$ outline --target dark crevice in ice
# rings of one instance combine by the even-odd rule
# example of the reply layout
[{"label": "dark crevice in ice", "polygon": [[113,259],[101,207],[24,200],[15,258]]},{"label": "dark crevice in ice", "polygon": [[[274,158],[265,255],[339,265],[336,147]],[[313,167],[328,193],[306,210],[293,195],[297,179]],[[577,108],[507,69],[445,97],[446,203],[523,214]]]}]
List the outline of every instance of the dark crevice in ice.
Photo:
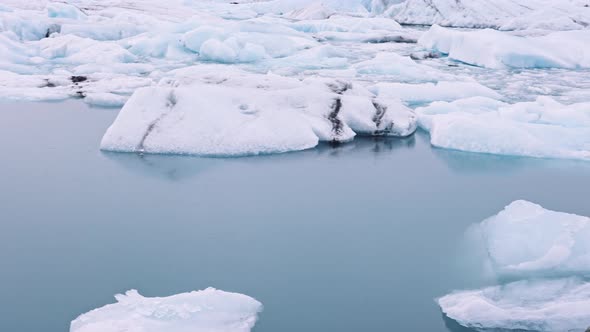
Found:
[{"label": "dark crevice in ice", "polygon": [[45,38],[49,38],[53,33],[57,33],[61,32],[61,26],[57,24],[53,24],[49,26],[46,31]]},{"label": "dark crevice in ice", "polygon": [[[344,125],[339,116],[342,106],[342,101],[341,97],[337,97],[334,101],[331,106],[331,111],[328,116],[328,120],[332,123],[332,130],[335,136],[332,143],[338,143],[338,138],[342,133]],[[352,84],[348,82],[336,81],[333,83],[328,83],[327,85],[332,91],[338,95],[342,95],[348,90],[352,88]]]},{"label": "dark crevice in ice", "polygon": [[384,117],[387,112],[387,106],[380,104],[376,101],[374,99],[373,103],[373,107],[374,105],[376,111],[375,114],[372,119],[375,124],[376,128],[376,129],[373,134],[375,136],[382,136],[387,134],[391,132],[394,125],[394,123],[393,122],[389,124],[384,128],[380,129]]},{"label": "dark crevice in ice", "polygon": [[143,154],[145,150],[145,142],[146,140],[156,127],[172,110],[176,106],[177,102],[177,98],[174,92],[175,91],[171,91],[167,98],[166,105],[169,111],[163,113],[151,123],[149,124],[147,129],[138,145],[136,150],[141,154]]},{"label": "dark crevice in ice", "polygon": [[348,82],[336,81],[333,83],[328,83],[327,85],[332,91],[333,92],[339,95],[340,95],[344,94],[347,90],[352,89],[352,84]]},{"label": "dark crevice in ice", "polygon": [[[342,102],[341,98],[336,98],[331,106],[332,110],[329,114],[327,119],[331,122],[332,126],[332,130],[336,136],[339,136],[342,132],[343,128],[343,124],[341,120],[340,120],[338,116],[341,110],[342,106]],[[335,137],[333,141],[338,141]]]},{"label": "dark crevice in ice", "polygon": [[76,84],[87,81],[89,79],[85,76],[71,76],[70,79],[74,84]]},{"label": "dark crevice in ice", "polygon": [[56,84],[50,81],[50,79],[44,79],[44,84],[40,87],[47,87],[51,88],[56,87]]}]

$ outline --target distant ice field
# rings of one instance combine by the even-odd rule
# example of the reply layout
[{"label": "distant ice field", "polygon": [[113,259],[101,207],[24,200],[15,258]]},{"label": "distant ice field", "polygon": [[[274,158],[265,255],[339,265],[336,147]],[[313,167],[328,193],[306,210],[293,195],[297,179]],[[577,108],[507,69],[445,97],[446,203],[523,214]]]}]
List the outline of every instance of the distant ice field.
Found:
[{"label": "distant ice field", "polygon": [[[156,147],[143,149],[126,126],[114,122],[120,142],[110,142],[107,134],[102,146],[116,151],[224,155],[274,153],[312,148],[320,141],[346,142],[359,135],[408,136],[416,129],[413,110],[438,102],[453,102],[464,98],[485,97],[513,105],[548,98],[564,108],[590,101],[590,10],[584,0],[534,1],[523,5],[516,1],[500,1],[492,9],[484,0],[472,0],[459,7],[454,1],[393,0],[301,1],[288,0],[254,1],[173,0],[163,5],[160,1],[74,0],[63,2],[39,0],[25,2],[5,0],[0,7],[0,99],[39,101],[49,101],[79,98],[92,105],[107,107],[123,107],[134,93],[144,88],[163,89],[184,89],[199,94],[196,84],[223,85],[219,98],[192,108],[193,117],[206,121],[184,126],[183,133],[205,139],[190,143],[181,137],[168,137]],[[548,139],[557,131],[580,137],[573,145],[554,147],[546,151],[529,152],[517,147],[497,147],[490,136],[470,137],[480,143],[477,148],[464,148],[464,144],[438,144],[442,140],[432,137],[435,146],[477,152],[510,154],[538,157],[588,159],[590,138],[585,138],[587,129],[552,123],[551,132],[542,131],[534,135]],[[267,91],[284,91],[262,108],[277,110],[271,114],[277,121],[261,121],[239,115],[233,127],[211,122],[229,114],[242,114],[242,107],[256,108]],[[286,92],[283,82],[289,81],[354,87],[355,102],[340,97],[341,93],[326,94],[322,87],[305,92]],[[226,95],[239,95],[251,88],[260,99],[222,104],[214,102]],[[231,71],[244,80],[231,86],[202,74]],[[239,146],[245,136],[235,131],[236,126],[268,133]],[[588,116],[587,107],[576,107],[580,111],[559,114],[567,123]],[[140,123],[140,119],[128,114],[134,105],[125,105],[126,123]],[[452,130],[442,134],[445,141],[454,140]],[[224,129],[222,137],[211,134],[216,126]],[[163,107],[153,112],[164,114],[172,109]],[[142,130],[146,137],[152,123],[148,122]],[[308,97],[304,106],[294,99]],[[266,81],[266,86],[254,86],[261,81]],[[286,127],[277,123],[294,123]],[[298,84],[291,82],[287,90]]]}]

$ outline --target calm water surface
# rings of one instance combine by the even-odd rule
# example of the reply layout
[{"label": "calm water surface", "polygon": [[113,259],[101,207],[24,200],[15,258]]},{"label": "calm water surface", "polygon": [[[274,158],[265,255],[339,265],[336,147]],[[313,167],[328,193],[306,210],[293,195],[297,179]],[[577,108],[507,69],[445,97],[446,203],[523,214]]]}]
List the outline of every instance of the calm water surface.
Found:
[{"label": "calm water surface", "polygon": [[92,109],[76,101],[61,103],[0,103],[0,153],[0,332],[68,332],[70,321],[80,314],[113,301],[113,294],[134,288],[148,296],[163,296],[212,286],[251,295],[266,305],[255,332],[460,331],[450,323],[444,321],[433,299],[455,289],[478,287],[493,283],[470,257],[463,241],[466,227],[498,212],[514,199],[526,199],[560,211],[590,215],[590,163],[511,158],[455,152],[431,148],[423,132],[408,140],[383,140],[363,139],[338,148],[322,147],[309,151],[271,156],[225,159],[104,153],[98,150],[100,139],[116,115],[116,110]]}]

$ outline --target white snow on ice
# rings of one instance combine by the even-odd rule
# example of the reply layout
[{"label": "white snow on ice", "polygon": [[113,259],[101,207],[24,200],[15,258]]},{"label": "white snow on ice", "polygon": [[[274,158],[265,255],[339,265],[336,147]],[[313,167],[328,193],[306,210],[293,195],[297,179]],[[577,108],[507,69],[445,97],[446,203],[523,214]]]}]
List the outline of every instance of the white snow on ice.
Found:
[{"label": "white snow on ice", "polygon": [[262,304],[254,299],[245,295],[208,288],[201,291],[179,294],[167,297],[144,297],[134,290],[116,296],[117,303],[107,305],[81,315],[71,322],[70,332],[160,332],[164,331],[181,332],[250,332],[257,320],[257,316],[262,310]]}]

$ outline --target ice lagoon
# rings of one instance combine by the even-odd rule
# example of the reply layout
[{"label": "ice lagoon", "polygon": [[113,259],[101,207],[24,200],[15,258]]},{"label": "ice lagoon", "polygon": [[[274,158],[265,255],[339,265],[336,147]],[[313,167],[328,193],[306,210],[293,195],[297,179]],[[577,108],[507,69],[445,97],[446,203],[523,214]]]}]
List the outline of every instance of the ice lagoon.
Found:
[{"label": "ice lagoon", "polygon": [[585,161],[533,159],[475,154],[432,148],[426,133],[421,131],[409,139],[362,138],[335,148],[324,144],[313,150],[275,155],[229,159],[109,153],[98,150],[100,139],[117,114],[117,109],[90,108],[78,100],[55,103],[2,103],[3,120],[0,124],[0,145],[4,156],[0,176],[1,190],[0,258],[1,330],[25,332],[67,332],[71,321],[81,314],[114,302],[113,295],[137,288],[143,296],[165,296],[211,287],[251,296],[265,305],[254,332],[294,331],[466,331],[443,317],[434,299],[459,289],[478,289],[498,283],[484,271],[463,240],[469,226],[494,215],[514,200],[525,199],[557,211],[589,216],[590,164]]}]

